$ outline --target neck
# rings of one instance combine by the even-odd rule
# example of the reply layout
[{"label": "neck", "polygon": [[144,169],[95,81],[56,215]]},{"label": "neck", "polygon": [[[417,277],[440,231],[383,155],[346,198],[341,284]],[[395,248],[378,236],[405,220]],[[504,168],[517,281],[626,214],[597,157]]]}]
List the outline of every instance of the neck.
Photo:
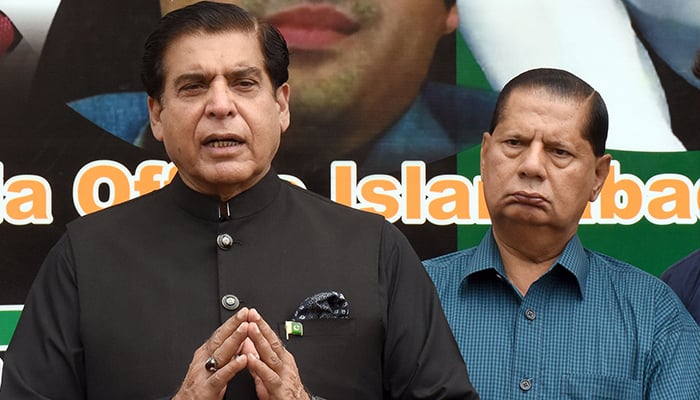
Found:
[{"label": "neck", "polygon": [[520,293],[525,296],[531,285],[546,273],[562,252],[564,248],[575,232],[569,235],[559,232],[553,232],[548,228],[534,228],[530,226],[519,229],[510,225],[504,229],[494,223],[493,234],[501,255],[507,277]]}]

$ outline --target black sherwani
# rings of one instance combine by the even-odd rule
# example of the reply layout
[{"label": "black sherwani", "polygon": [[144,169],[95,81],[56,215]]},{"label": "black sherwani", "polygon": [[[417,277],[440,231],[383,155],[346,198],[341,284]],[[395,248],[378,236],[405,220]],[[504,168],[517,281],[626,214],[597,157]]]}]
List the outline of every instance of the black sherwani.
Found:
[{"label": "black sherwani", "polygon": [[[438,297],[418,258],[398,230],[379,216],[351,209],[279,180],[272,170],[263,180],[222,207],[217,199],[189,190],[178,177],[164,189],[69,223],[66,233],[49,254],[29,294],[22,317],[7,353],[0,399],[34,398],[65,399],[145,399],[173,396],[184,376],[195,349],[208,339],[213,331],[236,312],[223,307],[222,298],[232,294],[245,307],[256,308],[269,324],[278,331],[288,350],[295,356],[303,383],[315,394],[329,399],[468,399],[473,393],[460,355],[440,307]],[[282,328],[305,298],[326,291],[342,292],[349,304],[349,318],[304,321],[304,335],[286,337]],[[256,399],[251,377],[247,372],[237,375],[228,385],[227,398]]]}]

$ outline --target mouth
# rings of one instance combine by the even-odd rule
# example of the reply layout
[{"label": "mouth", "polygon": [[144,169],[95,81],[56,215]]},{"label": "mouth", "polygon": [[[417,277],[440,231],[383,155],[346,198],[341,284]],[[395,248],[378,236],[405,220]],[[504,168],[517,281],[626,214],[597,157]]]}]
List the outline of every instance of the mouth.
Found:
[{"label": "mouth", "polygon": [[204,146],[212,148],[225,148],[236,147],[245,144],[243,140],[233,137],[219,137],[215,136],[209,138],[204,141]]},{"label": "mouth", "polygon": [[243,143],[238,141],[232,140],[224,140],[220,141],[212,141],[207,143],[206,145],[210,147],[219,148],[231,147],[236,146],[241,144]]},{"label": "mouth", "polygon": [[350,16],[327,4],[316,4],[314,5],[305,5],[294,7],[268,17],[269,22],[278,29],[285,39],[290,49],[311,50],[321,50],[326,49],[357,32],[361,25]]},{"label": "mouth", "polygon": [[541,206],[548,202],[546,198],[541,195],[537,193],[531,193],[521,191],[514,193],[510,196],[515,200],[516,203],[531,206]]}]

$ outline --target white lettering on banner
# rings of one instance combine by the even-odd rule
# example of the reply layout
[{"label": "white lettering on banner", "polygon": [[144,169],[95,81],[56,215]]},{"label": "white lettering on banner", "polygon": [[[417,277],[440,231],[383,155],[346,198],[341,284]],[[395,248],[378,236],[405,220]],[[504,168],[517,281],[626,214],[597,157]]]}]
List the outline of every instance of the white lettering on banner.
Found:
[{"label": "white lettering on banner", "polygon": [[4,164],[0,161],[0,223],[5,221],[10,224],[15,225],[21,225],[34,224],[38,225],[51,224],[53,221],[51,197],[51,188],[47,180],[42,177],[35,175],[18,175],[5,180],[4,177]]},{"label": "white lettering on banner", "polygon": [[[356,163],[352,161],[334,161],[331,165],[331,199],[344,205],[382,215],[390,222],[401,221],[405,224],[463,225],[491,223],[483,196],[482,180],[478,175],[471,179],[455,174],[438,175],[426,181],[426,164],[421,161],[406,161],[402,163],[400,178],[382,174],[367,175],[358,180]],[[656,225],[693,224],[700,218],[700,179],[694,182],[682,174],[664,173],[654,175],[644,182],[637,176],[622,172],[620,161],[612,160],[610,172],[598,199],[588,205],[581,220],[582,224],[612,224],[629,225],[637,223],[643,218]],[[73,202],[78,214],[84,215],[128,200],[161,188],[171,181],[177,171],[173,164],[160,160],[146,160],[138,165],[134,174],[120,162],[109,160],[97,160],[84,165],[76,175],[73,185]],[[53,222],[51,210],[51,187],[43,177],[32,175],[20,175],[4,180],[3,165],[0,161],[0,220],[14,225],[37,224],[49,224]],[[301,187],[306,187],[301,180],[293,176],[279,174],[281,178]]]}]

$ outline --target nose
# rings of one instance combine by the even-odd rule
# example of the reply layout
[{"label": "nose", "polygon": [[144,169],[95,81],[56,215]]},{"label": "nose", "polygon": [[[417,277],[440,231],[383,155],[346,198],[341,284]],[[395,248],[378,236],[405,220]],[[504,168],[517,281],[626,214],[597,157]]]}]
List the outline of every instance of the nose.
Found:
[{"label": "nose", "polygon": [[235,115],[236,111],[235,102],[231,90],[226,82],[216,81],[216,80],[211,83],[209,90],[206,107],[206,115],[213,118],[226,118]]},{"label": "nose", "polygon": [[546,175],[546,155],[544,150],[541,145],[535,144],[531,144],[521,155],[520,164],[518,170],[518,175],[522,178],[544,179]]}]

